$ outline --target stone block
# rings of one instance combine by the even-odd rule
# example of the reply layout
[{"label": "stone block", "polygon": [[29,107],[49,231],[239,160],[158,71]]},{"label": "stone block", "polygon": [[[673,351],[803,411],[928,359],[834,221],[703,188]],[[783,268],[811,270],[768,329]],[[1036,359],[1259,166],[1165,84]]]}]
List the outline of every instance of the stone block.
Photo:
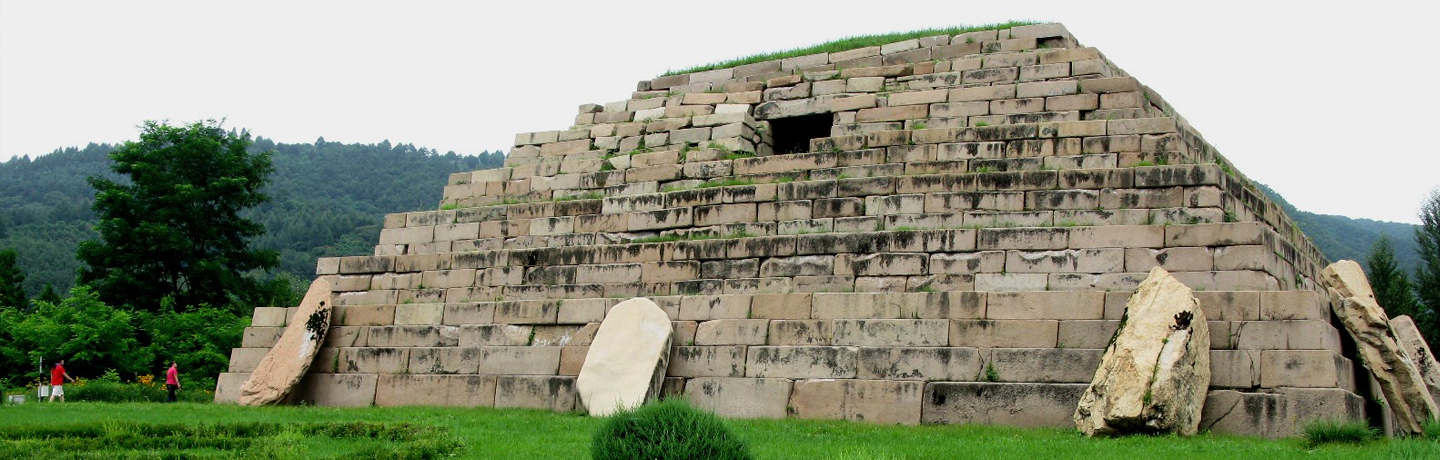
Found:
[{"label": "stone block", "polygon": [[685,387],[684,396],[695,407],[712,412],[722,417],[733,418],[785,418],[792,385],[792,380],[780,378],[745,378],[701,377],[688,380]]},{"label": "stone block", "polygon": [[856,121],[861,123],[870,122],[893,121],[900,121],[914,119],[926,118],[928,115],[929,105],[904,105],[906,106],[871,108],[859,110],[856,117]]},{"label": "stone block", "polygon": [[1159,249],[1143,248],[1129,248],[1125,250],[1125,270],[1131,272],[1142,272],[1158,266],[1170,271],[1208,271],[1214,269],[1213,262],[1213,254],[1209,248],[1199,247],[1176,247]]},{"label": "stone block", "polygon": [[1068,245],[1068,229],[1042,228],[985,228],[979,230],[977,237],[977,249],[1029,249],[1033,250],[1046,249],[1065,249]]},{"label": "stone block", "polygon": [[555,375],[558,371],[561,346],[486,346],[480,348],[478,370],[479,374],[518,374],[541,375]]},{"label": "stone block", "polygon": [[370,347],[434,347],[457,346],[459,341],[459,328],[455,326],[433,326],[427,325],[421,326],[405,325],[403,326],[373,326],[368,329],[366,345]]},{"label": "stone block", "polygon": [[1260,294],[1259,316],[1261,320],[1321,320],[1328,321],[1330,317],[1327,299],[1318,292],[1314,291],[1267,291]]},{"label": "stone block", "polygon": [[765,345],[767,332],[769,328],[769,321],[764,319],[725,319],[700,322],[695,337],[695,344],[700,346],[723,345]]},{"label": "stone block", "polygon": [[1102,319],[1104,306],[1104,293],[1096,291],[1046,292],[991,292],[987,299],[987,318],[992,319]]},{"label": "stone block", "polygon": [[491,323],[494,319],[495,303],[479,303],[473,302],[471,303],[453,303],[445,305],[442,322],[448,325],[478,324]]},{"label": "stone block", "polygon": [[1007,425],[1022,427],[1045,427],[1074,429],[1072,415],[1087,385],[1081,384],[1005,383],[974,382],[931,382],[926,384],[922,401],[922,423]]},{"label": "stone block", "polygon": [[769,322],[767,341],[767,345],[788,346],[830,345],[833,334],[833,320],[775,320]]},{"label": "stone block", "polygon": [[1251,389],[1257,387],[1260,383],[1261,367],[1260,352],[1256,350],[1212,350],[1210,354],[1211,376],[1211,387]]},{"label": "stone block", "polygon": [[802,380],[794,383],[789,405],[793,416],[810,419],[821,418],[866,421],[871,423],[915,425],[919,423],[921,412],[921,395],[924,382],[881,380]]},{"label": "stone block", "polygon": [[1250,222],[1230,223],[1187,225],[1174,225],[1166,227],[1166,246],[1172,247],[1181,246],[1208,246],[1263,245],[1273,238],[1273,232],[1269,231],[1262,223]]},{"label": "stone block", "polygon": [[434,348],[423,347],[410,349],[407,374],[476,374],[477,370],[480,349],[468,347],[440,347]]},{"label": "stone block", "polygon": [[745,373],[745,366],[746,346],[692,346],[688,345],[672,347],[666,375],[680,377],[743,377]]},{"label": "stone block", "polygon": [[244,329],[241,343],[241,347],[250,348],[269,348],[275,345],[279,340],[285,329],[284,327],[255,327],[251,326]]},{"label": "stone block", "polygon": [[494,405],[496,377],[475,375],[383,375],[378,377],[374,405],[382,407],[401,406],[490,407]]},{"label": "stone block", "polygon": [[526,325],[492,324],[462,325],[459,330],[458,346],[463,347],[500,346],[522,346],[529,345],[534,326]]},{"label": "stone block", "polygon": [[746,363],[746,375],[750,377],[817,378],[854,378],[856,374],[857,355],[858,349],[854,347],[816,346],[752,346],[747,350]]},{"label": "stone block", "polygon": [[846,319],[834,321],[832,345],[877,346],[944,346],[948,341],[948,324],[947,320],[933,319]]},{"label": "stone block", "polygon": [[560,302],[554,301],[523,300],[501,302],[496,304],[494,316],[494,322],[504,324],[556,324]]},{"label": "stone block", "polygon": [[1056,346],[1058,321],[1048,320],[1008,320],[963,319],[950,322],[948,345],[955,347],[1010,348],[1040,348]]},{"label": "stone block", "polygon": [[1059,322],[1058,334],[1055,346],[1062,348],[1103,349],[1108,346],[1110,340],[1118,329],[1119,321],[1111,320],[1069,320]]},{"label": "stone block", "polygon": [[682,298],[678,320],[706,321],[717,319],[745,319],[751,317],[751,297],[747,295],[698,295],[696,296],[687,296]]},{"label": "stone block", "polygon": [[575,378],[567,376],[502,375],[497,377],[495,399],[495,407],[507,407],[549,410],[555,412],[569,412],[576,409],[578,396],[575,386]]},{"label": "stone block", "polygon": [[785,294],[760,294],[752,297],[750,312],[751,317],[759,319],[809,319],[811,312],[811,293],[787,293]]},{"label": "stone block", "polygon": [[1049,251],[1025,251],[1011,250],[1006,252],[1007,256],[1005,266],[1006,272],[1021,273],[1108,273],[1120,272],[1125,269],[1124,250],[1119,248],[1095,248],[1093,249],[1073,249]]},{"label": "stone block", "polygon": [[1341,333],[1326,320],[1267,320],[1265,321],[1239,321],[1231,323],[1231,334],[1235,341],[1234,348],[1244,350],[1325,350],[1340,353]]},{"label": "stone block", "polygon": [[400,325],[436,325],[441,324],[444,311],[444,304],[403,304],[395,306],[395,324]]},{"label": "stone block", "polygon": [[1083,383],[1090,382],[1100,364],[1103,351],[1099,349],[1047,348],[997,348],[992,351],[991,359],[986,365],[993,368],[1001,381],[1031,382],[1040,383]]},{"label": "stone block", "polygon": [[1354,389],[1351,362],[1339,354],[1328,350],[1261,350],[1260,355],[1260,386],[1266,388],[1286,387],[1335,388]]},{"label": "stone block", "polygon": [[374,404],[377,386],[377,374],[344,374],[308,373],[295,388],[291,401],[298,404],[337,407],[366,407]]}]

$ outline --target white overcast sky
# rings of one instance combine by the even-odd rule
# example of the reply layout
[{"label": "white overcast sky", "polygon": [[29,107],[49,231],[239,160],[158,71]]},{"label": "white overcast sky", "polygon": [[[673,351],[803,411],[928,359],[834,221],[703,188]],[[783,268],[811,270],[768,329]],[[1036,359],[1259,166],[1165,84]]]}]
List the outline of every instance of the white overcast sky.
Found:
[{"label": "white overcast sky", "polygon": [[37,156],[61,147],[134,139],[137,125],[150,118],[184,122],[213,118],[281,142],[310,142],[323,135],[328,141],[372,143],[385,140],[466,154],[509,148],[515,132],[568,128],[579,104],[625,100],[637,81],[676,68],[860,34],[1019,20],[1060,21],[1085,45],[1094,46],[1143,83],[1152,86],[1248,176],[1274,187],[1301,210],[1414,223],[1419,205],[1440,180],[1440,150],[1427,136],[1440,121],[1435,2],[1228,2],[978,1],[974,2],[596,1],[463,2],[157,1],[126,2],[4,1],[0,1],[0,161],[19,155]]}]

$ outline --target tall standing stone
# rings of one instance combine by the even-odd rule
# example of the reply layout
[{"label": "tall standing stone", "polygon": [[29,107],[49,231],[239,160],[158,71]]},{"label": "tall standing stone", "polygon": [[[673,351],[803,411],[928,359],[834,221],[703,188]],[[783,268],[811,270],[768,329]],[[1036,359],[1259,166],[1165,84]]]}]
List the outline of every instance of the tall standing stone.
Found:
[{"label": "tall standing stone", "polygon": [[1423,425],[1426,420],[1437,415],[1436,402],[1426,388],[1419,371],[1398,339],[1386,315],[1375,299],[1372,289],[1361,267],[1355,261],[1341,260],[1326,267],[1322,272],[1322,277],[1332,300],[1332,309],[1356,343],[1363,364],[1380,384],[1381,389],[1402,429],[1412,433],[1423,433]]},{"label": "tall standing stone", "polygon": [[631,409],[658,396],[667,368],[673,327],[667,314],[652,301],[642,298],[634,298],[614,306],[607,314],[596,332],[576,381],[577,388],[582,402],[591,416],[606,416],[618,410]]},{"label": "tall standing stone", "polygon": [[1395,332],[1400,343],[1419,372],[1432,398],[1440,405],[1440,364],[1434,357],[1431,349],[1426,342],[1412,319],[1404,314],[1391,319],[1390,323]]},{"label": "tall standing stone", "polygon": [[1172,433],[1190,436],[1198,431],[1202,408],[1210,381],[1209,334],[1205,316],[1191,290],[1160,267],[1155,267],[1130,298],[1119,326],[1106,349],[1092,382],[1083,395],[1073,417],[1078,428],[1089,436],[1140,433]]},{"label": "tall standing stone", "polygon": [[264,356],[240,390],[239,404],[249,406],[274,404],[284,401],[308,370],[329,329],[332,309],[330,283],[324,279],[318,279],[312,282],[297,311],[294,318],[286,328],[276,345]]}]

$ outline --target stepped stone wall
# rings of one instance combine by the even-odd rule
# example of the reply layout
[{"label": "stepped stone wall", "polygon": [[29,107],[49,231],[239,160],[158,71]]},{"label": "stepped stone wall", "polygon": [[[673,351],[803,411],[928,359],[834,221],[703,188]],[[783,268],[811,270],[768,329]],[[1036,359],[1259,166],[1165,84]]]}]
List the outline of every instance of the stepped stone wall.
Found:
[{"label": "stepped stone wall", "polygon": [[[576,409],[574,379],[606,309],[629,297],[649,297],[671,316],[676,333],[663,392],[732,417],[840,418],[888,423],[988,423],[1066,427],[1135,286],[1157,265],[1197,291],[1211,333],[1212,382],[1201,429],[1266,436],[1291,436],[1306,419],[1364,417],[1368,378],[1356,367],[1314,280],[1327,261],[1297,227],[1157,95],[1055,23],[917,39],[843,52],[804,56],[642,81],[628,101],[582,105],[570,129],[518,134],[504,168],[453,174],[439,209],[388,215],[374,255],[320,259],[316,272],[334,285],[335,325],[297,397],[323,405],[448,405]],[[216,399],[230,399],[289,319],[287,310],[260,308],[218,386]]]}]

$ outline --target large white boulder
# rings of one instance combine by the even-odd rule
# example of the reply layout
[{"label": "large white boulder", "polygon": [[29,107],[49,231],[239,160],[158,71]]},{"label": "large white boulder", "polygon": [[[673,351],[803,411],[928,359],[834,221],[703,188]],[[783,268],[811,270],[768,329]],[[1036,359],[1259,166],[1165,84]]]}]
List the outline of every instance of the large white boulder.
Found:
[{"label": "large white boulder", "polygon": [[1387,316],[1376,300],[1367,278],[1359,264],[1349,260],[1340,260],[1322,270],[1322,278],[1331,298],[1332,309],[1356,343],[1362,364],[1372,373],[1402,429],[1415,434],[1423,433],[1423,422],[1437,415],[1436,403],[1426,387],[1419,371],[1398,339]]},{"label": "large white boulder", "polygon": [[1401,315],[1391,319],[1390,323],[1396,334],[1400,344],[1412,362],[1417,368],[1427,389],[1439,407],[1440,405],[1440,364],[1433,355],[1432,351],[1411,318],[1405,315]]},{"label": "large white boulder", "polygon": [[250,406],[276,404],[284,401],[308,370],[330,327],[332,307],[330,283],[323,278],[313,281],[294,316],[278,341],[261,360],[240,390],[238,404]]},{"label": "large white boulder", "polygon": [[623,409],[631,409],[657,397],[667,368],[673,329],[669,316],[652,301],[642,298],[633,298],[614,306],[607,314],[596,332],[576,381],[577,389],[583,404],[591,416],[606,416]]},{"label": "large white boulder", "polygon": [[1191,290],[1164,270],[1156,266],[1130,298],[1118,329],[1103,354],[1101,363],[1090,385],[1082,396],[1073,417],[1078,429],[1090,436],[1141,433],[1168,433],[1191,435],[1197,433],[1204,401],[1210,383],[1209,334],[1205,316]]}]

